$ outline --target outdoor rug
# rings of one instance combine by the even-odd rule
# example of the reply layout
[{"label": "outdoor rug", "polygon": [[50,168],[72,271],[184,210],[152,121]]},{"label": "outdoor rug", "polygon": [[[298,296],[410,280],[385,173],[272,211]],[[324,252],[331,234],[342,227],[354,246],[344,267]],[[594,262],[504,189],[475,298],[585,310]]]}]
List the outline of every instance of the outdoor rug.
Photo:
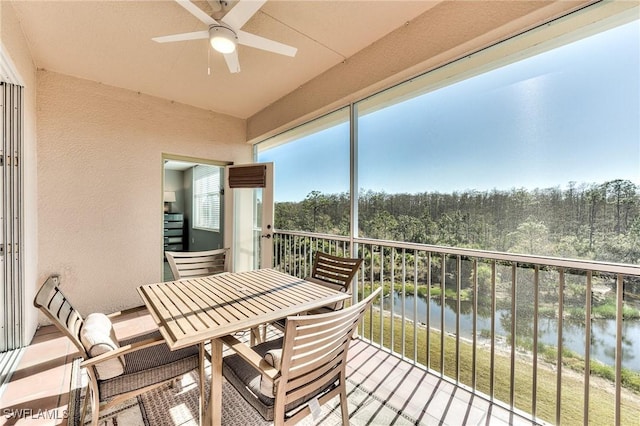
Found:
[{"label": "outdoor rug", "polygon": [[[182,380],[172,386],[168,384],[129,400],[101,414],[99,426],[198,426],[198,417],[199,395],[197,371],[184,376]],[[352,425],[413,425],[417,423],[388,405],[360,386],[347,380],[347,388],[350,418],[348,422]],[[223,384],[222,421],[223,425],[268,426],[274,424],[264,420],[226,380]],[[69,426],[79,426],[80,419],[86,391],[87,377],[85,370],[79,367],[80,358],[73,361],[69,405]],[[302,426],[323,425],[341,425],[339,398],[335,398],[322,407],[322,414],[315,421],[311,415],[298,424]],[[85,424],[90,424],[90,413],[86,413]],[[208,394],[208,381],[205,389]]]}]

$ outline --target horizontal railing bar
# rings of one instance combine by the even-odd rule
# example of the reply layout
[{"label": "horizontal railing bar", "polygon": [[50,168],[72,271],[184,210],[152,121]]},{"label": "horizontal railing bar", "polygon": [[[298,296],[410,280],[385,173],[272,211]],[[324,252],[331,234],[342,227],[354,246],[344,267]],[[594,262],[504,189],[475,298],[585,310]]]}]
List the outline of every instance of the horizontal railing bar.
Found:
[{"label": "horizontal railing bar", "polygon": [[[634,276],[640,276],[640,265],[623,264],[599,261],[575,259],[568,259],[544,256],[533,255],[515,254],[474,249],[458,248],[425,244],[393,241],[364,238],[354,238],[353,242],[359,244],[377,245],[394,248],[441,253],[447,255],[468,257],[517,263],[521,267],[532,265],[550,266],[568,269],[577,269],[596,272],[620,274]],[[349,237],[326,234],[319,234],[306,232],[275,230],[277,234],[296,236],[306,236],[324,239],[342,241],[352,241]]]},{"label": "horizontal railing bar", "polygon": [[298,231],[291,231],[275,229],[273,233],[277,234],[302,237],[309,237],[315,239],[322,239],[340,241],[344,241],[348,242],[351,241],[350,237],[337,235],[333,234],[325,234],[312,232]]}]

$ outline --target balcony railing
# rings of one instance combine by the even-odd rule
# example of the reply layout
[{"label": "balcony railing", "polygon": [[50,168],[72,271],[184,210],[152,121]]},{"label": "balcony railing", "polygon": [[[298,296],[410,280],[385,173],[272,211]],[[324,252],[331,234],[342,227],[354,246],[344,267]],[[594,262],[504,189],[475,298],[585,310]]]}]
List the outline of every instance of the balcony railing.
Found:
[{"label": "balcony railing", "polygon": [[361,337],[439,376],[533,420],[561,424],[635,424],[640,416],[640,303],[640,266],[511,254],[476,250],[298,232],[278,231],[274,236],[274,267],[300,277],[309,275],[316,250],[346,256],[357,256],[364,259],[353,293],[356,300],[377,287],[384,286],[384,295],[360,328]]}]

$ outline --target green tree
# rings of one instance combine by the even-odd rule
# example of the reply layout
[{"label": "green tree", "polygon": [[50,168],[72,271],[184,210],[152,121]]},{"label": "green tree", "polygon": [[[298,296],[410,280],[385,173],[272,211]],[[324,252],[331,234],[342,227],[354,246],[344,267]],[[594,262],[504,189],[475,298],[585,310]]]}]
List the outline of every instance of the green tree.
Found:
[{"label": "green tree", "polygon": [[397,226],[397,221],[395,217],[388,212],[383,210],[384,211],[378,211],[374,213],[373,217],[365,222],[363,231],[365,235],[371,238],[386,240],[390,240],[394,239],[394,231]]},{"label": "green tree", "polygon": [[397,219],[396,235],[403,241],[419,243],[425,241],[425,230],[424,225],[418,218],[407,215],[399,215]]},{"label": "green tree", "polygon": [[600,203],[605,199],[605,193],[601,185],[596,185],[587,190],[586,194],[586,198],[588,202],[589,206],[589,215],[588,219],[589,231],[589,249],[592,250],[594,242],[594,237],[596,230],[598,208]]},{"label": "green tree", "polygon": [[[612,200],[612,201],[615,206],[615,223],[614,230],[616,233],[620,233],[627,229],[628,212],[630,208],[635,202],[636,188],[634,184],[628,180],[616,179],[618,180],[609,181],[604,184],[606,193]],[[623,216],[623,209],[625,213]]]},{"label": "green tree", "polygon": [[315,232],[319,231],[320,218],[322,210],[328,205],[328,200],[326,195],[323,195],[319,190],[313,190],[305,198],[302,203],[303,210],[310,219],[309,224],[311,225],[309,230]]},{"label": "green tree", "polygon": [[512,244],[509,251],[513,252],[531,254],[542,254],[549,253],[548,229],[544,223],[536,221],[530,217],[525,222],[520,224],[515,231],[510,234],[509,235]]}]

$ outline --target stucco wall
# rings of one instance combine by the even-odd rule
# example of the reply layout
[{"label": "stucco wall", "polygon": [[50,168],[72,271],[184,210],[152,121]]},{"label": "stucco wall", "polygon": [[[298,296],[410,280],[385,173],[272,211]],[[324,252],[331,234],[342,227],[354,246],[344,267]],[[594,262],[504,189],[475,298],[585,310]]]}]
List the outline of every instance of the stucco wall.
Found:
[{"label": "stucco wall", "polygon": [[13,8],[10,3],[0,1],[0,39],[5,56],[11,61],[19,78],[19,82],[23,87],[24,112],[23,119],[23,151],[22,162],[24,195],[23,199],[24,219],[23,223],[24,231],[22,250],[24,266],[25,308],[24,341],[29,343],[37,327],[38,315],[31,303],[40,284],[37,275],[38,254],[37,249],[37,167],[36,160],[37,156],[36,137],[36,69],[30,54],[28,46],[17,19]]},{"label": "stucco wall", "polygon": [[60,273],[64,289],[83,313],[98,311],[108,312],[141,304],[135,288],[142,284],[160,281],[162,270],[162,227],[163,221],[162,182],[163,178],[162,153],[224,161],[249,162],[252,154],[251,147],[245,143],[245,121],[94,82],[46,71],[38,71],[38,197],[39,261],[38,274],[41,280],[51,273]]}]

